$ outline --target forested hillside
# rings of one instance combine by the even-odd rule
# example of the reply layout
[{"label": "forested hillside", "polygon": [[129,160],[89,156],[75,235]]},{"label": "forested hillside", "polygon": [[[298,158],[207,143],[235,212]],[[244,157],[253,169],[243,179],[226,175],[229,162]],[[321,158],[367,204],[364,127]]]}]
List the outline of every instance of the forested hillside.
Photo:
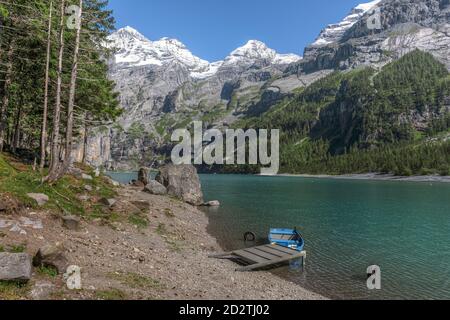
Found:
[{"label": "forested hillside", "polygon": [[[13,153],[25,154],[32,162],[35,158],[48,182],[57,181],[67,171],[70,161],[70,152],[74,147],[75,140],[79,142],[89,126],[97,126],[115,119],[120,113],[113,82],[107,79],[107,66],[104,61],[109,53],[101,45],[114,27],[114,19],[106,8],[107,0],[1,0],[0,7],[0,151],[9,151]],[[49,173],[43,168],[49,165]]]},{"label": "forested hillside", "polygon": [[417,50],[390,64],[379,70],[370,68],[358,69],[348,72],[336,72],[310,86],[293,98],[284,101],[262,116],[240,122],[237,126],[281,129],[282,171],[292,173],[327,173],[336,174],[370,172],[394,173],[400,175],[425,174],[450,174],[450,77],[446,67],[434,59],[431,55]]}]

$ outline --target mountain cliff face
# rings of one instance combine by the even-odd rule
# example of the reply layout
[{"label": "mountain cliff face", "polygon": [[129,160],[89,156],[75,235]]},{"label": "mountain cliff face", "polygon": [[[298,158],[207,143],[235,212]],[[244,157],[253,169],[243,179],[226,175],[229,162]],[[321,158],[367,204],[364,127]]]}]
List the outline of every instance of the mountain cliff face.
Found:
[{"label": "mountain cliff face", "polygon": [[291,72],[310,72],[323,69],[346,69],[353,68],[363,65],[373,65],[382,66],[416,49],[431,53],[440,61],[450,67],[449,49],[450,45],[450,0],[377,0],[359,6],[347,17],[341,23],[330,26],[324,30],[316,42],[306,48],[303,61],[290,68]]},{"label": "mountain cliff face", "polygon": [[[275,88],[268,83],[282,76],[287,65],[300,61],[301,57],[294,54],[279,54],[260,41],[252,40],[232,52],[224,60],[210,63],[195,56],[178,40],[164,38],[157,41],[150,41],[130,26],[118,31],[110,36],[108,46],[116,51],[110,63],[110,78],[116,82],[121,104],[125,111],[124,115],[114,127],[110,128],[108,134],[91,133],[89,145],[92,146],[88,153],[89,161],[95,165],[106,164],[115,168],[122,169],[155,159],[155,154],[166,153],[171,132],[176,128],[185,126],[193,120],[202,120],[206,125],[227,126],[238,118],[244,116],[250,107],[257,103],[264,104],[287,94],[292,90],[314,80],[314,76],[309,76],[302,82],[295,77],[277,83]],[[109,152],[100,154],[104,150]]]},{"label": "mountain cliff face", "polygon": [[376,70],[416,49],[430,53],[450,70],[450,0],[378,0],[356,6],[341,22],[326,27],[320,34],[316,41],[305,49],[303,58],[293,54],[279,54],[261,42],[254,40],[235,50],[225,60],[210,63],[195,56],[178,40],[165,38],[152,42],[130,27],[122,29],[111,35],[109,46],[117,50],[110,64],[110,76],[116,83],[124,113],[118,124],[105,131],[93,130],[89,137],[88,161],[95,166],[105,165],[117,169],[125,169],[142,164],[150,165],[155,161],[163,160],[162,156],[170,150],[170,134],[174,129],[187,126],[192,120],[201,120],[209,127],[225,128],[239,120],[261,115],[282,100],[294,96],[299,88],[306,87],[336,70],[346,70],[370,65]]}]

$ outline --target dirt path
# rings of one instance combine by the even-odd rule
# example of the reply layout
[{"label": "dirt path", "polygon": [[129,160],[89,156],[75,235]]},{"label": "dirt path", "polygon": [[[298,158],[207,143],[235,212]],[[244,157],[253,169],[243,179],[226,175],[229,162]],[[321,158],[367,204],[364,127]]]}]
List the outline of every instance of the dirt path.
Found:
[{"label": "dirt path", "polygon": [[[171,198],[154,196],[130,187],[124,187],[119,193],[118,203],[114,206],[125,215],[135,207],[129,202],[143,200],[144,210],[148,223],[130,220],[124,221],[118,216],[115,222],[106,224],[100,220],[83,222],[80,232],[69,231],[62,227],[59,219],[48,212],[33,212],[29,210],[23,215],[33,220],[41,220],[44,229],[26,229],[26,235],[0,228],[0,242],[4,246],[21,246],[33,256],[42,245],[59,242],[64,244],[69,262],[82,268],[83,290],[75,292],[67,290],[60,276],[54,277],[36,271],[25,293],[29,299],[29,291],[41,286],[50,286],[49,298],[54,299],[243,299],[322,299],[322,297],[266,272],[248,273],[235,273],[235,266],[232,262],[207,258],[212,253],[221,251],[215,239],[206,233],[208,221],[204,213],[193,207]],[[0,216],[0,219],[20,219],[16,216]]]}]

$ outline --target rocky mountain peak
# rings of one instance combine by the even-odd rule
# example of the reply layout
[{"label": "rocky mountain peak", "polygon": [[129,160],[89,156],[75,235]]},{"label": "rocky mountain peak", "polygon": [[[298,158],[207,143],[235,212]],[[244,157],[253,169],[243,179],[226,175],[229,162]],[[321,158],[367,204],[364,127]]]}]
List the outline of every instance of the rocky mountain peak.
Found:
[{"label": "rocky mountain peak", "polygon": [[155,41],[150,40],[133,28],[128,26],[117,31],[109,37],[110,47],[116,49],[114,63],[117,67],[128,68],[146,66],[163,66],[175,63],[183,67],[192,72],[201,72],[209,69],[209,62],[201,59],[192,54],[183,43],[175,39],[165,38]]},{"label": "rocky mountain peak", "polygon": [[258,40],[249,40],[244,46],[240,47],[235,50],[225,59],[225,63],[235,63],[244,62],[251,63],[258,60],[263,60],[268,62],[272,64],[287,64],[298,61],[302,58],[300,56],[293,54],[279,54],[274,50],[268,47],[265,43]]},{"label": "rocky mountain peak", "polygon": [[319,36],[316,40],[311,46],[322,46],[337,42],[342,39],[345,33],[352,27],[367,13],[375,8],[380,4],[382,0],[376,0],[367,3],[363,3],[359,5],[352,9],[349,15],[344,18],[341,22],[329,25],[321,32]]}]

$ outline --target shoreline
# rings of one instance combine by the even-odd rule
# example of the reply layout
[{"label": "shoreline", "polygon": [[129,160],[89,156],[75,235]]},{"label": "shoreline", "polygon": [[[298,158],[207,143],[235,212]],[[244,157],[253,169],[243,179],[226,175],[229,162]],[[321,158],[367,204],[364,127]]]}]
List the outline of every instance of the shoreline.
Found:
[{"label": "shoreline", "polygon": [[[270,270],[268,271],[254,271],[250,273],[246,273],[248,274],[255,273],[262,273],[266,274],[271,278],[278,279],[289,284],[294,286],[300,288],[306,292],[314,296],[316,296],[315,298],[310,300],[327,300],[331,299],[322,294],[317,292],[312,291],[304,287],[300,284],[291,281],[286,279],[280,275],[273,273],[274,272]],[[216,244],[220,249],[223,252],[227,252],[227,249],[223,246],[226,244],[221,243],[213,233],[209,231],[208,227],[211,222],[209,217],[206,211],[200,210],[204,215],[206,218],[208,222],[205,229],[206,233],[209,237],[213,238]],[[288,298],[288,300],[292,300],[290,299]],[[236,263],[235,266],[237,266]],[[294,300],[296,300],[295,297]]]},{"label": "shoreline", "polygon": [[378,181],[389,181],[412,182],[450,183],[450,176],[440,176],[436,175],[426,176],[412,176],[408,177],[404,176],[397,176],[389,174],[384,174],[369,173],[365,174],[358,174],[336,175],[322,175],[300,174],[279,174],[274,177],[288,177],[311,178],[324,179],[347,180],[355,180]]},{"label": "shoreline", "polygon": [[[213,259],[208,256],[212,254],[223,252],[216,238],[208,232],[209,219],[206,213],[198,208],[169,197],[151,195],[131,186],[119,186],[114,209],[116,217],[112,222],[99,219],[82,219],[80,229],[75,231],[66,229],[50,210],[28,209],[21,213],[7,216],[0,214],[0,220],[19,221],[25,218],[42,223],[42,229],[27,228],[25,235],[2,228],[2,242],[5,247],[12,247],[22,244],[24,252],[32,256],[45,245],[59,243],[65,248],[64,254],[71,265],[80,266],[83,290],[75,291],[68,290],[60,275],[55,277],[47,275],[35,269],[29,283],[20,295],[3,293],[4,298],[42,300],[158,300],[163,299],[184,301],[193,299],[198,300],[326,300],[327,298],[303,288],[296,284],[265,271],[248,273],[235,272],[236,265],[233,261]],[[145,209],[141,212],[148,223],[130,224],[130,212],[138,210],[138,204]]]}]

